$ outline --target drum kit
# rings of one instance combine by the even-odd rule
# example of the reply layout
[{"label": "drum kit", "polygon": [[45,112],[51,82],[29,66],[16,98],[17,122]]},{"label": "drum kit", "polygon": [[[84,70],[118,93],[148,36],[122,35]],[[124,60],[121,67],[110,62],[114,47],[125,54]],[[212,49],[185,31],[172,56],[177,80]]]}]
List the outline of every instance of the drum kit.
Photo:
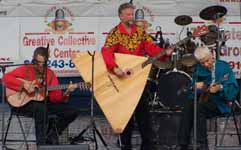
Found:
[{"label": "drum kit", "polygon": [[[150,101],[149,101],[152,109],[159,109],[171,111],[181,111],[184,104],[187,98],[187,93],[183,92],[183,93],[178,92],[181,87],[191,85],[191,78],[190,76],[193,70],[193,66],[197,63],[193,53],[198,44],[195,44],[192,40],[192,38],[198,37],[203,45],[205,45],[209,47],[214,45],[218,47],[216,43],[221,41],[225,41],[225,38],[223,30],[219,28],[219,26],[227,12],[227,9],[224,7],[219,5],[215,5],[206,8],[201,11],[199,15],[203,20],[212,21],[218,25],[218,26],[214,25],[207,26],[203,25],[201,30],[198,30],[198,33],[195,33],[195,36],[193,35],[195,31],[187,33],[187,38],[181,45],[175,46],[174,51],[170,60],[166,62],[160,62],[157,60],[152,63],[152,67],[149,76],[148,80],[155,84],[155,89],[151,96]],[[181,15],[176,17],[174,21],[176,24],[184,27],[192,23],[192,17],[185,15]]]}]

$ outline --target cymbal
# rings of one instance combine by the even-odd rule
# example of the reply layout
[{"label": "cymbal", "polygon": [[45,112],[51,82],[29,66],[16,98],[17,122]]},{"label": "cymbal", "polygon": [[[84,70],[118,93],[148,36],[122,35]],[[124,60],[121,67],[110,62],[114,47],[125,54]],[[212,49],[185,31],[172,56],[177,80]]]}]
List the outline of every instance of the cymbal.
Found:
[{"label": "cymbal", "polygon": [[158,60],[157,60],[152,63],[155,67],[156,67],[160,69],[170,69],[172,66],[173,65],[169,62],[161,62]]},{"label": "cymbal", "polygon": [[184,26],[190,24],[192,22],[192,18],[190,16],[184,15],[179,15],[181,16],[177,16],[175,19],[175,23],[178,25]]},{"label": "cymbal", "polygon": [[191,67],[197,63],[197,62],[193,54],[187,54],[183,55],[180,61],[182,65],[186,66],[187,67]]},{"label": "cymbal", "polygon": [[215,20],[224,16],[225,14],[226,16],[227,10],[224,6],[217,5],[213,5],[215,6],[210,6],[202,10],[199,15],[200,17],[201,18],[205,20]]}]

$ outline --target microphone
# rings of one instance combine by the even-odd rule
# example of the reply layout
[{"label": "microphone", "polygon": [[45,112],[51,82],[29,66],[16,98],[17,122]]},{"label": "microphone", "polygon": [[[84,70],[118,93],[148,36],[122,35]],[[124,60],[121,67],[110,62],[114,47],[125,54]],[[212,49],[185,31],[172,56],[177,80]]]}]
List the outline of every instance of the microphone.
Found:
[{"label": "microphone", "polygon": [[46,52],[46,60],[44,64],[45,67],[47,67],[47,63],[49,58],[49,43],[47,43]]},{"label": "microphone", "polygon": [[137,9],[135,12],[135,21],[143,21],[144,19],[144,11],[141,9]]},{"label": "microphone", "polygon": [[144,22],[145,24],[144,20],[145,22],[144,17],[144,11],[141,9],[137,9],[135,12],[135,14],[134,23],[138,26],[144,29],[145,29],[145,25]]},{"label": "microphone", "polygon": [[155,39],[156,42],[159,47],[163,48],[164,43],[163,34],[162,36],[161,26],[157,26],[156,28],[156,32]]},{"label": "microphone", "polygon": [[191,30],[190,32],[188,27],[187,30],[187,37],[192,37],[192,35]]},{"label": "microphone", "polygon": [[170,45],[170,43],[169,38],[167,38],[164,44],[164,49],[167,49]]}]

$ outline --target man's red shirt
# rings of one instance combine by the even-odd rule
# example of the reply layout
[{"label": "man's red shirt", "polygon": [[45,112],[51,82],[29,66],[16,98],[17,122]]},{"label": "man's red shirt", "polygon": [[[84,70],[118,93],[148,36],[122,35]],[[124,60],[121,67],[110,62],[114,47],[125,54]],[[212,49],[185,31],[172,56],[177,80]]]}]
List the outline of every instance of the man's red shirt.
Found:
[{"label": "man's red shirt", "polygon": [[[118,67],[118,66],[115,61],[114,54],[115,53],[131,54],[132,55],[143,56],[145,55],[154,56],[158,53],[162,51],[163,49],[154,44],[151,36],[144,31],[141,27],[137,27],[136,25],[131,26],[131,34],[128,34],[128,33],[121,22],[119,25],[118,25],[114,28],[112,30],[109,34],[104,45],[101,50],[102,54],[104,60],[108,70],[111,71],[114,67]],[[165,54],[164,56],[160,57],[160,61],[165,61],[167,57]]]}]

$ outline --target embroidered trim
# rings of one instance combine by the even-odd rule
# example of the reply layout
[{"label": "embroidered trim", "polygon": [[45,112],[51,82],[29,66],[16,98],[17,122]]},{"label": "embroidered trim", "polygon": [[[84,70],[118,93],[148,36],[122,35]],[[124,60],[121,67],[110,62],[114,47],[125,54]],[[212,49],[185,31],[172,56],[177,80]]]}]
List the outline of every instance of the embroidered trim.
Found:
[{"label": "embroidered trim", "polygon": [[110,48],[117,44],[119,44],[125,48],[130,51],[134,51],[140,44],[143,41],[151,42],[153,41],[150,35],[147,34],[142,28],[138,27],[137,28],[136,32],[134,32],[132,36],[130,36],[126,34],[120,32],[116,26],[110,33],[109,36],[108,36],[105,44],[104,47]]}]

